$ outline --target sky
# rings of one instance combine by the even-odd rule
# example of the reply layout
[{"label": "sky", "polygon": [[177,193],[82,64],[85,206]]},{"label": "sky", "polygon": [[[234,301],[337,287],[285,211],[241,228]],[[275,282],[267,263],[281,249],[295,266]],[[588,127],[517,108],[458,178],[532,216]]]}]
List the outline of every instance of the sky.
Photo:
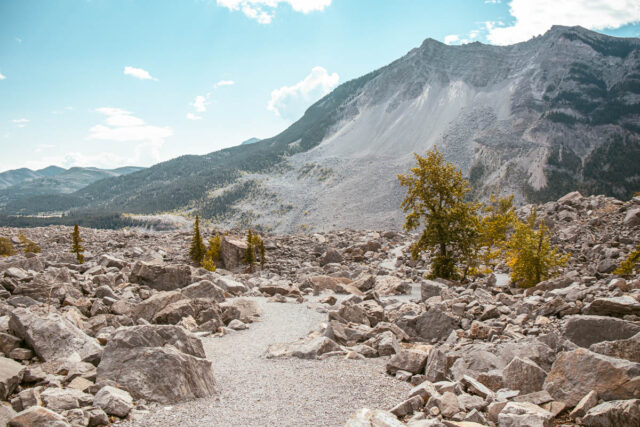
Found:
[{"label": "sky", "polygon": [[0,0],[0,171],[25,167],[36,169],[50,165],[112,168],[127,165],[147,166],[184,154],[203,154],[238,144],[251,137],[266,138],[278,134],[303,115],[304,110],[338,85],[394,61],[429,37],[452,45],[476,41],[499,45],[517,43],[546,32],[553,24],[581,26],[615,36],[640,38],[640,0],[631,0],[153,0]]}]

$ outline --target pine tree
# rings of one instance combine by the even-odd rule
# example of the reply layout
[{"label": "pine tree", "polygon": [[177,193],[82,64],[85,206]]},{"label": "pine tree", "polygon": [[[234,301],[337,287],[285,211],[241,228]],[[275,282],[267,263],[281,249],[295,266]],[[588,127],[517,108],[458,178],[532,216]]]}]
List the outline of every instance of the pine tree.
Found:
[{"label": "pine tree", "polygon": [[528,288],[534,286],[540,282],[556,274],[559,268],[565,265],[571,254],[561,255],[550,243],[549,231],[543,221],[538,221],[537,211],[535,208],[524,223],[517,219],[514,224],[514,230],[507,244],[507,261],[511,271],[511,282],[518,283],[521,287]]},{"label": "pine tree", "polygon": [[200,232],[199,225],[199,217],[197,214],[196,216],[193,229],[193,235],[191,244],[190,249],[190,256],[193,262],[199,266],[202,264],[203,259],[206,249]]},{"label": "pine tree", "polygon": [[253,266],[256,260],[255,253],[255,248],[254,244],[255,240],[252,232],[249,228],[246,239],[247,247],[244,257],[243,262],[248,265],[250,272],[253,272]]},{"label": "pine tree", "polygon": [[72,246],[71,253],[75,253],[77,260],[80,264],[84,264],[84,249],[81,244],[82,240],[80,236],[80,233],[78,224],[74,224],[74,230],[72,236]]},{"label": "pine tree", "polygon": [[470,189],[468,181],[464,179],[461,172],[452,164],[445,161],[443,156],[435,147],[422,157],[415,153],[417,167],[411,168],[411,174],[397,176],[401,185],[408,187],[406,196],[402,203],[403,210],[408,213],[404,227],[408,231],[418,229],[423,222],[424,228],[418,241],[411,246],[412,257],[417,259],[422,251],[430,250],[433,256],[432,276],[450,279],[460,277],[456,268],[457,261],[465,261],[468,265],[472,263],[477,242],[478,224],[477,211],[479,207],[476,203],[465,201]]}]

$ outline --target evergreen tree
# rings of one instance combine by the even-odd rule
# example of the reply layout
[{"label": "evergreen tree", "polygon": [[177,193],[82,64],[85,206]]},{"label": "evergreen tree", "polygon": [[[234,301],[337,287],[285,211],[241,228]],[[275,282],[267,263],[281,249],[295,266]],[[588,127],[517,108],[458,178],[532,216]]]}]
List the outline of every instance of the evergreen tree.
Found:
[{"label": "evergreen tree", "polygon": [[416,260],[422,251],[430,250],[433,257],[432,276],[450,279],[458,277],[456,262],[461,260],[472,263],[478,233],[477,204],[464,200],[470,191],[469,182],[464,179],[461,172],[452,164],[445,161],[443,156],[435,147],[422,157],[415,153],[417,167],[411,168],[411,174],[397,176],[401,185],[408,187],[406,196],[402,203],[403,210],[408,213],[404,227],[408,231],[418,229],[423,222],[424,228],[418,241],[411,246],[412,255]]},{"label": "evergreen tree", "polygon": [[254,247],[255,240],[252,232],[249,228],[246,239],[247,247],[243,260],[245,264],[249,265],[250,272],[253,272],[253,266],[256,260],[255,253],[255,245]]},{"label": "evergreen tree", "polygon": [[82,245],[81,246],[82,238],[81,240],[78,224],[74,224],[74,230],[72,236],[72,246],[71,253],[75,253],[77,260],[80,264],[84,264],[84,249]]},{"label": "evergreen tree", "polygon": [[638,245],[637,249],[630,252],[626,258],[621,264],[614,272],[614,274],[625,276],[629,276],[633,274],[636,267],[640,266],[640,245]]},{"label": "evergreen tree", "polygon": [[206,249],[200,232],[199,225],[199,217],[197,214],[196,216],[193,229],[193,235],[191,244],[190,249],[190,256],[193,262],[199,266],[202,264],[203,259]]},{"label": "evergreen tree", "polygon": [[564,266],[571,254],[562,255],[550,244],[549,231],[543,221],[538,221],[536,208],[534,209],[525,222],[515,220],[513,233],[507,243],[507,261],[511,271],[511,281],[518,284],[522,287],[527,288],[534,286],[538,283],[551,277],[557,272],[558,268]]}]

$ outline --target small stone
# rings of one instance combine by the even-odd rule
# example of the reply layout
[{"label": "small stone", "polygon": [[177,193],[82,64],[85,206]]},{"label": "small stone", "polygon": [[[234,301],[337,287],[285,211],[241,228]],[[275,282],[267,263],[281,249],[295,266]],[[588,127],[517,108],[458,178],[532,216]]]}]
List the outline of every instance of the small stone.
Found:
[{"label": "small stone", "polygon": [[133,407],[133,401],[131,396],[126,391],[110,386],[105,386],[96,394],[92,404],[95,406],[101,408],[109,415],[113,415],[122,418],[126,417]]},{"label": "small stone", "polygon": [[597,405],[598,401],[598,397],[596,392],[592,390],[582,398],[576,406],[571,412],[570,415],[573,420],[579,417],[583,417],[590,409]]}]

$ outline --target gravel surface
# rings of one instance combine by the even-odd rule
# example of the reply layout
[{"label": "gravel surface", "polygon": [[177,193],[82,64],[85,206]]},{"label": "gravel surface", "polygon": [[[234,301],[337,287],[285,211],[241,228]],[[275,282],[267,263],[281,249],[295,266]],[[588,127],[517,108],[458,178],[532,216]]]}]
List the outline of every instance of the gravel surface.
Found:
[{"label": "gravel surface", "polygon": [[341,426],[358,408],[367,407],[389,409],[407,396],[410,385],[386,376],[385,367],[388,357],[362,360],[347,360],[342,357],[335,357],[324,360],[278,359],[265,359],[262,354],[269,343],[290,342],[304,336],[326,319],[326,315],[307,308],[306,304],[283,303],[267,303],[264,298],[255,298],[262,306],[264,313],[261,321],[250,325],[248,330],[231,333],[221,338],[204,338],[203,342],[209,359],[213,364],[219,395],[167,407],[155,407],[150,413],[136,419],[134,425],[150,426]]}]

